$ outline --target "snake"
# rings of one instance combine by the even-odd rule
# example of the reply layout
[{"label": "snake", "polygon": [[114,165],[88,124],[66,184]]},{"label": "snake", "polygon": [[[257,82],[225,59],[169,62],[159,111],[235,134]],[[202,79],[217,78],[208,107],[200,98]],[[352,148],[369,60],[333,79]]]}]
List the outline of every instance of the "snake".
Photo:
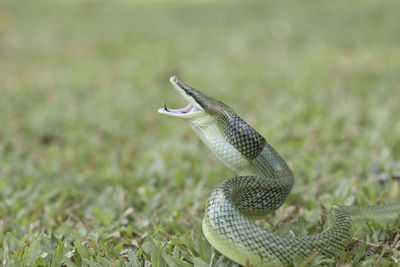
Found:
[{"label": "snake", "polygon": [[268,263],[290,264],[296,259],[307,259],[312,255],[322,255],[333,258],[346,248],[352,236],[351,228],[353,223],[359,220],[392,219],[397,219],[400,213],[400,203],[394,202],[371,206],[353,206],[337,205],[332,207],[327,217],[323,228],[320,233],[302,236],[285,235],[268,231],[253,221],[278,209],[286,200],[294,183],[293,173],[285,161],[266,140],[263,136],[237,115],[235,111],[227,105],[182,82],[176,74],[169,79],[174,88],[188,103],[186,107],[178,109],[168,108],[164,101],[164,107],[157,110],[161,114],[169,117],[182,119],[190,123],[195,132],[217,158],[238,175],[219,184],[213,191],[206,204],[205,215],[202,222],[202,229],[206,238],[213,247],[226,257],[242,265],[251,266],[262,266]]}]

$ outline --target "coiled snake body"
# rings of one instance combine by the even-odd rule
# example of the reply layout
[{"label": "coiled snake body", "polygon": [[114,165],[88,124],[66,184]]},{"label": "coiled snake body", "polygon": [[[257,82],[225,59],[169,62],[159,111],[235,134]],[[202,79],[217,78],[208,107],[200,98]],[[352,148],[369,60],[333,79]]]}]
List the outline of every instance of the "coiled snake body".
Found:
[{"label": "coiled snake body", "polygon": [[231,108],[219,101],[205,95],[199,91],[183,83],[177,76],[173,76],[170,80],[174,87],[189,103],[184,109],[169,109],[165,106],[158,112],[167,116],[188,120],[197,134],[217,157],[227,166],[235,171],[239,176],[226,180],[217,186],[208,200],[202,228],[207,240],[219,251],[227,257],[243,265],[248,264],[261,265],[265,262],[280,262],[284,264],[292,262],[295,256],[305,258],[316,252],[334,258],[348,244],[350,237],[351,222],[355,220],[380,218],[395,219],[400,213],[400,203],[385,204],[378,206],[334,206],[327,218],[324,229],[321,233],[307,236],[287,236],[267,231],[253,223],[251,219],[261,217],[280,207],[286,199],[294,182],[293,174],[285,162],[260,134],[239,117]]}]

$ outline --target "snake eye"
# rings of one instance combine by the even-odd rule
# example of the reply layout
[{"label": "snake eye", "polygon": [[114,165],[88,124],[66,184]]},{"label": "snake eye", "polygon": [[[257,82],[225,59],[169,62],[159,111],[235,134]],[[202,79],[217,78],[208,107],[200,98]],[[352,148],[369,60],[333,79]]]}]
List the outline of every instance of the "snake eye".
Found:
[{"label": "snake eye", "polygon": [[192,97],[193,99],[195,97],[193,93],[194,92],[188,91],[190,90],[185,90],[186,94]]}]

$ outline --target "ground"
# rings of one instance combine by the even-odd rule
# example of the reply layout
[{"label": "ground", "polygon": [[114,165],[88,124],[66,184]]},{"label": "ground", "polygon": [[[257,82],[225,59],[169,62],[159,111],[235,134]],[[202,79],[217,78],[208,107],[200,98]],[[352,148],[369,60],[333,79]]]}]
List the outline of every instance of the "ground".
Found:
[{"label": "ground", "polygon": [[[139,2],[73,1],[22,3],[4,0],[0,4],[0,241],[0,265],[11,266],[101,266],[235,266],[213,249],[202,235],[201,223],[207,198],[216,185],[233,174],[214,158],[185,122],[159,116],[156,111],[166,101],[170,108],[186,105],[168,83],[170,75],[177,74],[186,82],[229,105],[264,136],[287,161],[295,173],[296,181],[288,201],[274,214],[259,222],[267,229],[293,235],[310,234],[321,231],[325,215],[334,204],[369,204],[400,200],[400,129],[400,70],[398,1],[270,1],[161,1]],[[308,266],[329,265],[392,266],[399,262],[399,226],[369,223],[357,229],[348,248],[336,259],[312,258]]]}]

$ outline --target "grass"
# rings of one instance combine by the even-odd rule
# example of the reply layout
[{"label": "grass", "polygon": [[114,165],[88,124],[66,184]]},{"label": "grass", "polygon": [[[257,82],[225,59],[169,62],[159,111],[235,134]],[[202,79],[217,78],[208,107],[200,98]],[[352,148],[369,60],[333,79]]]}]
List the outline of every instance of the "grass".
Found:
[{"label": "grass", "polygon": [[[262,221],[266,228],[283,233],[310,234],[321,230],[325,213],[335,204],[369,204],[400,200],[400,185],[396,180],[400,167],[400,75],[398,1],[342,1],[234,2],[194,1],[119,3],[109,4],[103,1],[21,3],[2,1],[0,8],[0,266],[192,266],[236,266],[210,247],[200,229],[207,197],[218,183],[234,174],[216,161],[187,125],[180,121],[160,117],[156,112],[165,99],[171,108],[185,104],[168,83],[169,75],[178,74],[183,80],[231,106],[270,141],[288,162],[294,171],[296,182],[288,201],[275,214]],[[400,232],[398,225],[385,226],[369,223],[358,229],[346,250],[337,259],[312,258],[308,266],[324,265],[395,266],[400,260],[398,240]]]}]

